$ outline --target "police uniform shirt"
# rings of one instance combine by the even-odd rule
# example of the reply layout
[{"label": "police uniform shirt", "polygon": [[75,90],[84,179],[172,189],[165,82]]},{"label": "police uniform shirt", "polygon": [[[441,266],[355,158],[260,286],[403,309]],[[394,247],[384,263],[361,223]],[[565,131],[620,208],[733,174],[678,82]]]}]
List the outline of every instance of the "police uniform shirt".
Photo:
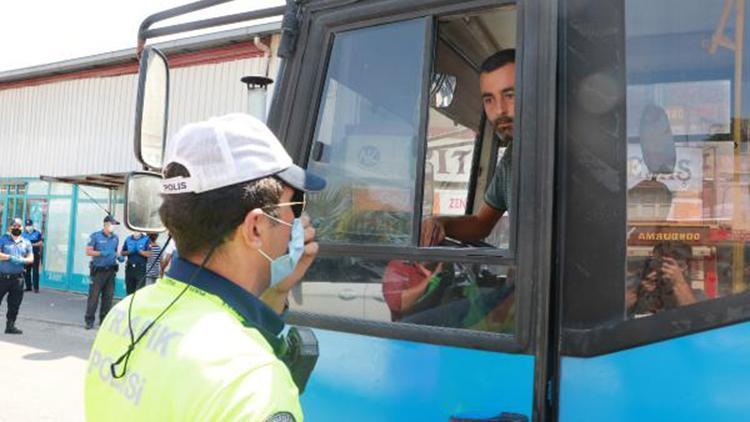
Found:
[{"label": "police uniform shirt", "polygon": [[[32,245],[39,242],[43,240],[42,233],[35,229],[30,233],[24,230],[22,236],[29,241]],[[35,247],[31,246],[33,247],[33,252],[35,255],[39,255],[41,251],[41,247]]]},{"label": "police uniform shirt", "polygon": [[505,151],[496,168],[491,182],[485,194],[484,200],[490,206],[501,212],[508,211],[512,198],[512,153],[510,145]]},{"label": "police uniform shirt", "polygon": [[116,253],[119,240],[118,236],[114,233],[112,233],[108,236],[104,234],[103,229],[102,231],[98,231],[92,234],[87,245],[91,247],[96,251],[101,252],[110,252],[110,256],[98,256],[92,257],[92,263],[94,267],[110,267],[116,265]]},{"label": "police uniform shirt", "polygon": [[85,383],[85,405],[87,421],[109,420],[115,415],[121,420],[155,421],[174,420],[227,421],[302,421],[302,415],[297,389],[285,364],[277,358],[267,336],[278,336],[284,325],[278,315],[257,298],[230,281],[206,269],[202,269],[183,295],[154,325],[135,348],[130,357],[127,372],[123,378],[113,379],[109,367],[129,346],[127,314],[130,302],[135,297],[132,307],[132,325],[136,336],[182,292],[198,267],[178,257],[166,277],[123,300],[109,312],[98,333],[92,348]]},{"label": "police uniform shirt", "polygon": [[136,239],[131,235],[125,239],[122,249],[122,251],[127,251],[128,253],[127,258],[129,263],[138,264],[146,264],[148,258],[143,256],[138,253],[140,251],[147,251],[149,248],[149,240],[148,236],[143,235],[138,239]]},{"label": "police uniform shirt", "polygon": [[[30,242],[21,236],[19,236],[17,240],[14,240],[11,235],[6,234],[0,237],[0,252],[8,255],[22,258],[26,258],[32,251],[32,247]],[[13,263],[9,260],[2,260],[0,263],[0,274],[21,274],[24,270],[24,264],[17,264]]]}]

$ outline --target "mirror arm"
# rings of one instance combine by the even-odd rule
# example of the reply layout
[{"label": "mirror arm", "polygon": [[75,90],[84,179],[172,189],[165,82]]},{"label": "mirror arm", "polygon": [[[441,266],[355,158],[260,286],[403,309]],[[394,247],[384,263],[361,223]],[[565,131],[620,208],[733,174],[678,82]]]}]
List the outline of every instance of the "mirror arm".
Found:
[{"label": "mirror arm", "polygon": [[240,22],[277,16],[284,14],[286,10],[286,6],[282,6],[235,14],[206,19],[163,27],[155,29],[149,29],[153,24],[164,20],[183,15],[229,2],[234,0],[200,0],[195,2],[156,13],[151,15],[144,19],[139,28],[136,54],[139,59],[148,39],[190,31],[225,25]]}]

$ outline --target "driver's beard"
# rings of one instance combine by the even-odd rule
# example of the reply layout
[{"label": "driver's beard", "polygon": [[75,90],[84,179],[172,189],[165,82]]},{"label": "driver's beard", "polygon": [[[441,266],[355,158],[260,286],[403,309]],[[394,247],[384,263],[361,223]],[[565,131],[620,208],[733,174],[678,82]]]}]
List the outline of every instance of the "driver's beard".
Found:
[{"label": "driver's beard", "polygon": [[506,135],[498,131],[495,131],[495,135],[496,135],[499,141],[498,143],[500,147],[507,147],[511,145],[513,140],[513,138],[512,134]]}]

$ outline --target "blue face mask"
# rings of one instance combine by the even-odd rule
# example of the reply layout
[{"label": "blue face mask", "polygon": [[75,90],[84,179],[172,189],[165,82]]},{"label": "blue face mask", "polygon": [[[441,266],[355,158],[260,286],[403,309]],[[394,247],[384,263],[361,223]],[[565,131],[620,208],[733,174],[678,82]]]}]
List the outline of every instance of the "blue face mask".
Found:
[{"label": "blue face mask", "polygon": [[304,249],[304,231],[300,218],[295,218],[292,224],[287,223],[279,219],[266,215],[270,218],[280,223],[291,227],[291,237],[288,246],[288,253],[272,260],[266,253],[261,250],[258,251],[271,263],[271,278],[269,287],[273,287],[289,276],[293,272],[303,253]]}]

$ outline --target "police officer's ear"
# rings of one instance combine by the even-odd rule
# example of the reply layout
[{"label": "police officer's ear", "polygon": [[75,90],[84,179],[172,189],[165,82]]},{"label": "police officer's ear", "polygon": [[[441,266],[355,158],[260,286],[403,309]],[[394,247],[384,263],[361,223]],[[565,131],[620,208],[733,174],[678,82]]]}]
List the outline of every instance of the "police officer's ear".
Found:
[{"label": "police officer's ear", "polygon": [[259,249],[263,246],[262,237],[263,232],[268,223],[261,209],[256,208],[246,214],[245,218],[239,229],[239,234],[245,244],[255,249]]}]

